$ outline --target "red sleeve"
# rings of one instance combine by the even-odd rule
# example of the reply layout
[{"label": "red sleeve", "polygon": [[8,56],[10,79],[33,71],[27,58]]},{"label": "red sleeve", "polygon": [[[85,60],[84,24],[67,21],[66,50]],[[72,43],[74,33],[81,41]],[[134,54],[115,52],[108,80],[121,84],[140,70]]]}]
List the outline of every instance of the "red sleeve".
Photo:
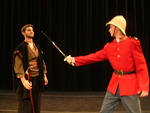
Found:
[{"label": "red sleeve", "polygon": [[75,59],[76,66],[81,66],[89,64],[99,62],[97,61],[102,61],[107,60],[107,53],[106,55],[107,48],[107,44],[103,49],[98,51],[94,53],[93,53],[83,56],[74,57]]},{"label": "red sleeve", "polygon": [[140,43],[140,41],[138,40],[134,40],[133,43],[133,56],[135,61],[136,69],[137,79],[138,77],[139,89],[141,91],[149,91],[149,75],[147,66],[145,58],[143,54],[142,49]]}]

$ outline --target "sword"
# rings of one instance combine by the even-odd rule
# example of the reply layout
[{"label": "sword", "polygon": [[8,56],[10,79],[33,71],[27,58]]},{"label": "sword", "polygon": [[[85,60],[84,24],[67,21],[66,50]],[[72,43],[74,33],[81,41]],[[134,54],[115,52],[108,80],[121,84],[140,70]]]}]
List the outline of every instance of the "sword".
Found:
[{"label": "sword", "polygon": [[[36,113],[35,110],[33,98],[33,93],[32,89],[28,92],[30,92],[30,102],[31,100],[32,109],[33,113]],[[27,75],[28,79],[29,83],[30,81],[30,75],[28,71],[28,68],[25,73]]]},{"label": "sword", "polygon": [[[47,33],[45,33],[42,31],[41,31],[45,36],[55,47],[65,58],[67,57],[65,53],[53,42],[55,41],[50,40],[52,39],[45,34]],[[74,63],[72,63],[72,66],[74,66]]]}]

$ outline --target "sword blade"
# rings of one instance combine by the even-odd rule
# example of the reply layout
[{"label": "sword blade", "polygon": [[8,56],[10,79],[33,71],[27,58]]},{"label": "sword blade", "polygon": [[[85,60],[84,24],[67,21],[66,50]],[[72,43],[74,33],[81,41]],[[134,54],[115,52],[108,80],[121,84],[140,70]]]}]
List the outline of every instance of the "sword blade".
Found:
[{"label": "sword blade", "polygon": [[49,37],[42,31],[41,31],[45,36],[55,47],[64,57],[66,57],[65,53],[52,41],[50,37]]}]

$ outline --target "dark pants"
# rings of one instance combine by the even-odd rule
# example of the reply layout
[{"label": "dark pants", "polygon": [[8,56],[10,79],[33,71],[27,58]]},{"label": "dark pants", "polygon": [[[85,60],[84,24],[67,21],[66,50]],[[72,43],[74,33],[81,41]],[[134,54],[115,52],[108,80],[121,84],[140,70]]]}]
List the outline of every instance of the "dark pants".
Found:
[{"label": "dark pants", "polygon": [[[35,113],[40,113],[40,108],[41,94],[40,85],[40,81],[39,77],[31,77],[32,87],[32,91],[33,101],[34,105]],[[27,98],[19,101],[18,113],[33,113],[33,108],[31,103],[30,98]]]},{"label": "dark pants", "polygon": [[100,112],[101,113],[112,113],[116,110],[117,106],[120,102],[122,103],[127,112],[128,113],[142,113],[141,109],[140,100],[138,96],[139,95],[124,96],[120,96],[120,92],[118,88],[116,95],[114,95],[111,93],[107,91],[105,96],[104,99]]}]

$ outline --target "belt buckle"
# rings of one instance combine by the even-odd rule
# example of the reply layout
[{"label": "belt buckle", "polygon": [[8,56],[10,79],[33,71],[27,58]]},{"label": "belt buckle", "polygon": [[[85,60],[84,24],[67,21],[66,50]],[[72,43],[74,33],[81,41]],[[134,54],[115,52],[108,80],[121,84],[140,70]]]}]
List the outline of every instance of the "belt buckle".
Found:
[{"label": "belt buckle", "polygon": [[123,71],[121,69],[120,73],[121,71],[121,75],[123,75]]},{"label": "belt buckle", "polygon": [[119,77],[123,75],[123,71],[121,70],[120,69],[119,74],[120,72]]}]

